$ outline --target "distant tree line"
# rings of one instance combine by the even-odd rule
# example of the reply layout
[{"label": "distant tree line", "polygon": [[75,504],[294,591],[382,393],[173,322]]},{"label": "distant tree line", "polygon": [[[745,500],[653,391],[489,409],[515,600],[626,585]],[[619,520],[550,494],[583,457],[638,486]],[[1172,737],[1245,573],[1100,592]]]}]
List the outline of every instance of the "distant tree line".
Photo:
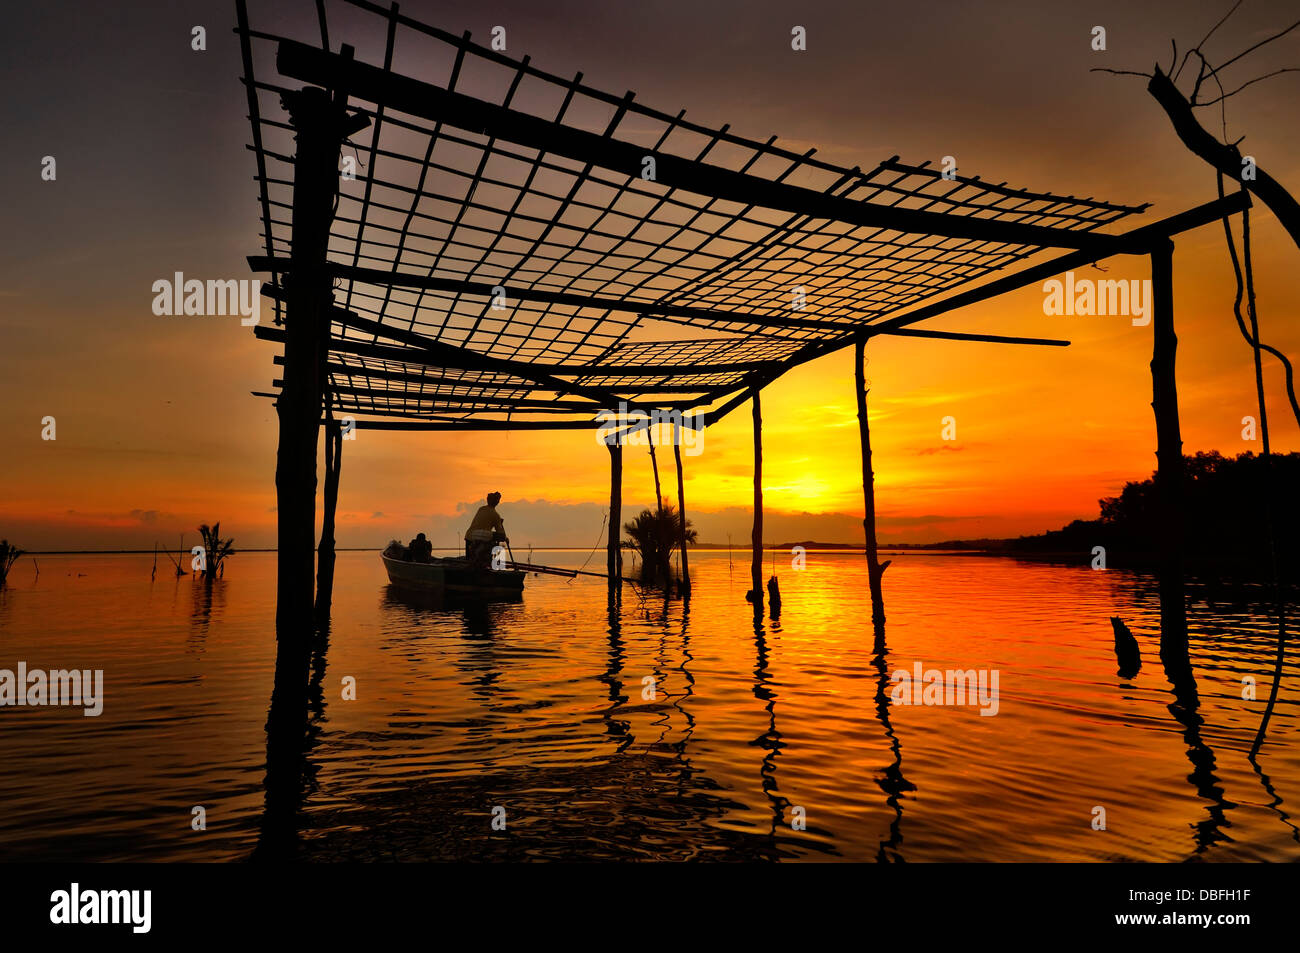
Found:
[{"label": "distant tree line", "polygon": [[[1250,452],[1229,458],[1214,450],[1185,457],[1187,472],[1183,517],[1184,559],[1189,569],[1220,570],[1263,578],[1271,577],[1270,524],[1282,581],[1296,581],[1299,562],[1296,543],[1300,538],[1300,509],[1296,494],[1300,486],[1300,453],[1274,454],[1268,459]],[[1095,545],[1105,547],[1108,566],[1139,566],[1151,563],[1157,550],[1159,527],[1154,478],[1126,483],[1118,496],[1101,499],[1099,519],[1077,520],[1059,530],[1007,541],[1006,550],[1027,553],[1077,553],[1089,557]]]}]

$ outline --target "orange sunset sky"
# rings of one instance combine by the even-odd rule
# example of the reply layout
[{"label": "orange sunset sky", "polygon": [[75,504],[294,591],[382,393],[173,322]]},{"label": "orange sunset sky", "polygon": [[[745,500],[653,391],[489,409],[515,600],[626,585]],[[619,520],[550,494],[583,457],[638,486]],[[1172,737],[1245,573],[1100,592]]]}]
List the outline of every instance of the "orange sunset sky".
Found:
[{"label": "orange sunset sky", "polygon": [[[237,317],[158,317],[151,312],[152,282],[181,270],[189,278],[251,278],[243,257],[263,251],[231,3],[146,4],[120,13],[87,8],[70,18],[55,6],[11,10],[0,70],[7,96],[0,180],[7,212],[0,269],[0,462],[0,534],[28,550],[150,548],[215,519],[243,547],[274,546],[276,418],[270,403],[249,393],[269,389],[276,346],[257,341]],[[1227,8],[1223,3],[1004,3],[1001,15],[940,1],[915,18],[873,16],[863,4],[547,3],[486,3],[403,4],[403,11],[482,38],[498,22],[508,26],[511,54],[611,90],[636,89],[639,101],[760,139],[777,132],[788,149],[816,147],[827,160],[869,167],[892,154],[914,163],[955,155],[960,172],[1015,186],[1154,206],[1134,226],[1213,199],[1214,174],[1183,148],[1140,78],[1088,72],[1094,66],[1141,70],[1198,40]],[[1096,515],[1096,500],[1153,470],[1155,438],[1150,403],[1151,330],[1121,317],[1045,317],[1040,285],[935,319],[924,326],[1069,339],[1066,349],[876,337],[867,349],[881,542],[1030,534]],[[437,546],[452,546],[487,490],[501,491],[507,528],[516,544],[593,546],[608,499],[608,455],[589,433],[409,434],[363,431],[344,448],[338,544],[374,547],[425,530]],[[861,539],[861,481],[850,349],[793,370],[763,392],[767,541]],[[1219,225],[1178,236],[1174,261],[1180,407],[1185,450],[1258,451],[1242,437],[1242,417],[1256,413],[1251,355],[1230,314],[1234,285]],[[746,542],[750,524],[751,436],[747,405],[705,432],[702,455],[686,458],[686,502],[703,542]],[[1299,72],[1262,82],[1227,101],[1228,134],[1293,192],[1300,192]],[[1251,219],[1263,340],[1300,359],[1300,252],[1258,201]],[[1226,58],[1296,19],[1294,3],[1247,3],[1209,47]],[[1300,450],[1278,363],[1265,359],[1274,450]],[[624,519],[654,497],[648,455],[625,452]],[[1240,80],[1300,62],[1300,30],[1246,60]],[[1147,260],[1126,256],[1105,261],[1106,278],[1148,278]],[[807,25],[809,51],[789,51],[791,24]],[[190,50],[189,29],[207,23],[208,51]],[[1108,51],[1089,49],[1093,24],[1107,27]],[[44,155],[57,157],[57,181],[40,180]],[[942,417],[956,418],[957,440],[940,439]],[[57,419],[57,440],[41,440],[45,416]],[[670,453],[663,455],[665,488],[675,485]],[[1200,110],[1202,123],[1217,129],[1218,111]]]}]

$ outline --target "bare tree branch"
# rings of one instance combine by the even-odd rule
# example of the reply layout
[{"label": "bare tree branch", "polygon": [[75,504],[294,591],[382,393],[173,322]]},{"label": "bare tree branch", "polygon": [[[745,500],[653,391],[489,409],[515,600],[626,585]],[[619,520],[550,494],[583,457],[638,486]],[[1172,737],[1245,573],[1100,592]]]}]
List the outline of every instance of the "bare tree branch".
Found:
[{"label": "bare tree branch", "polygon": [[1217,69],[1221,70],[1226,68],[1238,60],[1257,49],[1275,40],[1280,38],[1300,26],[1300,20],[1297,20],[1295,23],[1255,44],[1220,65]]},{"label": "bare tree branch", "polygon": [[1094,67],[1089,70],[1091,72],[1104,72],[1119,75],[1128,75],[1141,76],[1150,79],[1153,74],[1136,71],[1120,70],[1110,68]]},{"label": "bare tree branch", "polygon": [[1186,63],[1188,57],[1194,52],[1198,52],[1213,35],[1236,11],[1245,0],[1238,0],[1233,6],[1207,33],[1202,40],[1186,53],[1184,57],[1183,62],[1178,68],[1178,72],[1173,75],[1172,79],[1176,83],[1179,75]]},{"label": "bare tree branch", "polygon": [[1242,180],[1243,162],[1241,154],[1236,146],[1220,143],[1198,123],[1188,101],[1157,66],[1148,84],[1148,90],[1168,115],[1178,136],[1190,150],[1226,176],[1243,183],[1244,187],[1266,204],[1291,236],[1300,248],[1300,203],[1278,182],[1256,163],[1254,179]]},{"label": "bare tree branch", "polygon": [[1294,72],[1300,72],[1300,68],[1292,67],[1287,68],[1281,68],[1272,72],[1256,78],[1244,83],[1230,92],[1224,93],[1215,99],[1203,102],[1193,104],[1194,108],[1199,108],[1213,105],[1239,92],[1249,86],[1261,81],[1283,73]]}]

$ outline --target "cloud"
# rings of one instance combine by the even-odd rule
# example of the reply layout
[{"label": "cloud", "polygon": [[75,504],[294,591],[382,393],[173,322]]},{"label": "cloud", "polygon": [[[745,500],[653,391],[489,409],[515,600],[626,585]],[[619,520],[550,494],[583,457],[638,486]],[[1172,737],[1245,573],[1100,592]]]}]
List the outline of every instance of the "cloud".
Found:
[{"label": "cloud", "polygon": [[900,527],[912,527],[963,521],[985,519],[983,515],[950,515],[928,514],[926,515],[904,516],[877,516],[877,525]]}]

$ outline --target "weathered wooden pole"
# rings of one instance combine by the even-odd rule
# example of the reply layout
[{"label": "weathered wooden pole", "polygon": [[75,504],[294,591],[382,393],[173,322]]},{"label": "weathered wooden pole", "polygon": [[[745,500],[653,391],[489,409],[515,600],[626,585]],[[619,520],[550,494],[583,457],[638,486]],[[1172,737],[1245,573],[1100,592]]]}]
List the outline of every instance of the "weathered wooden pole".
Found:
[{"label": "weathered wooden pole", "polygon": [[335,539],[336,513],[341,470],[343,435],[341,425],[334,420],[327,403],[327,421],[325,445],[325,473],[322,530],[318,551],[317,586],[315,612],[318,625],[328,622],[331,612],[335,562]]},{"label": "weathered wooden pole", "polygon": [[655,449],[655,441],[658,437],[658,430],[646,429],[649,440],[649,450],[654,478],[656,502],[655,511],[657,573],[661,576],[661,582],[666,589],[671,588],[671,573],[667,550],[670,537],[664,521],[662,490]]},{"label": "weathered wooden pole", "polygon": [[861,449],[864,504],[864,517],[863,521],[866,553],[872,609],[873,628],[877,631],[882,630],[886,620],[882,588],[883,571],[888,565],[888,561],[882,566],[879,561],[876,528],[874,482],[867,402],[867,388],[864,369],[866,338],[860,336],[855,343],[855,384]]},{"label": "weathered wooden pole", "polygon": [[612,435],[606,439],[610,457],[610,501],[609,532],[607,548],[607,572],[609,579],[609,592],[612,599],[621,597],[622,558],[620,545],[621,531],[621,514],[622,446],[617,435]]},{"label": "weathered wooden pole", "polygon": [[[332,281],[327,269],[329,237],[338,187],[338,159],[342,141],[370,123],[365,114],[348,115],[346,93],[310,87],[284,93],[281,98],[296,136],[292,209],[290,267],[284,279],[286,308],[282,390],[276,403],[279,420],[276,479],[277,497],[277,643],[276,688],[297,692],[306,685],[313,629],[314,528],[317,481],[317,454],[329,331],[329,309],[333,306]],[[353,49],[345,44],[340,53],[350,59]]]},{"label": "weathered wooden pole", "polygon": [[682,578],[681,588],[683,597],[688,597],[690,592],[690,580],[687,548],[686,525],[686,510],[684,498],[684,480],[681,449],[681,425],[675,420],[673,426],[673,437],[674,455],[677,473],[678,505],[679,514],[678,543],[681,556]]},{"label": "weathered wooden pole", "polygon": [[306,688],[313,615],[314,524],[317,482],[316,468],[322,396],[321,323],[328,321],[326,308],[332,303],[331,281],[325,269],[333,207],[337,186],[343,110],[325,90],[310,87],[282,96],[296,134],[292,220],[291,272],[285,279],[287,301],[283,385],[277,404],[279,424],[276,479],[278,536],[276,629],[278,645],[276,682],[287,689]]},{"label": "weathered wooden pole", "polygon": [[1172,296],[1172,240],[1164,239],[1151,248],[1153,337],[1153,355],[1150,363],[1153,391],[1152,407],[1154,412],[1157,436],[1157,468],[1154,482],[1156,493],[1160,595],[1161,601],[1161,657],[1167,669],[1182,672],[1190,667],[1187,640],[1182,559],[1185,475],[1176,384],[1176,340]]},{"label": "weathered wooden pole", "polygon": [[751,388],[753,445],[754,456],[753,491],[754,498],[753,515],[751,570],[752,598],[756,613],[761,612],[763,605],[762,564],[763,530],[762,486],[762,444],[761,435],[762,421],[760,391],[759,385]]},{"label": "weathered wooden pole", "polygon": [[276,478],[277,504],[277,552],[276,657],[273,692],[267,722],[266,814],[259,854],[275,856],[291,849],[295,816],[301,800],[312,647],[315,640],[313,574],[318,435],[323,400],[324,344],[333,292],[326,262],[338,177],[337,164],[342,140],[359,125],[347,121],[344,96],[311,87],[281,95],[296,135],[292,211],[290,268],[283,280],[286,293],[283,385],[276,405],[279,421]]}]

